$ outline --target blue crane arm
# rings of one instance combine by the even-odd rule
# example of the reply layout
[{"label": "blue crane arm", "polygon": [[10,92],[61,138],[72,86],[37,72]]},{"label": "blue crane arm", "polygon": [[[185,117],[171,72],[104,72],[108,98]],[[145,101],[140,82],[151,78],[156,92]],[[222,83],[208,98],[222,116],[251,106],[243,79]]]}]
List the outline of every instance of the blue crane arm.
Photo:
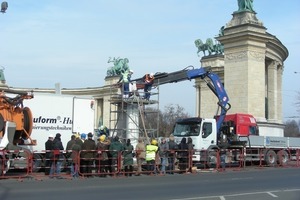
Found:
[{"label": "blue crane arm", "polygon": [[[206,68],[201,68],[197,69],[187,70],[187,77],[190,79],[200,78],[204,80],[207,84],[207,85],[216,96],[218,99],[218,105],[220,106],[221,110],[220,114],[217,120],[217,124],[218,136],[220,135],[220,129],[224,120],[225,116],[227,112],[231,107],[229,103],[229,98],[223,85],[218,75],[212,72]],[[210,79],[210,82],[207,81],[206,78]]]},{"label": "blue crane arm", "polygon": [[[177,82],[199,78],[203,79],[207,84],[211,91],[215,94],[218,99],[218,104],[221,109],[221,111],[218,118],[217,119],[217,123],[218,137],[220,134],[220,129],[224,120],[225,116],[227,112],[230,108],[229,100],[228,96],[218,75],[212,72],[211,73],[210,67],[203,68],[203,67],[195,69],[193,66],[189,66],[182,70],[169,73],[156,73],[154,76],[154,80],[153,87],[169,83],[177,83]],[[144,79],[140,78],[131,81],[136,81],[138,85],[141,85],[137,88],[139,89],[143,88],[143,80]],[[211,80],[210,81],[206,80],[207,78]]]}]

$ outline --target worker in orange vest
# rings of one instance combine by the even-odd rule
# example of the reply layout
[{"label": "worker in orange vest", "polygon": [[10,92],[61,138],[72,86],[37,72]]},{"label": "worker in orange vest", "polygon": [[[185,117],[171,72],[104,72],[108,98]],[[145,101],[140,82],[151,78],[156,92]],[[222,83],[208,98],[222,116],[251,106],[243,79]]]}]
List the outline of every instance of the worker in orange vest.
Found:
[{"label": "worker in orange vest", "polygon": [[150,91],[151,91],[154,80],[154,74],[152,73],[148,74],[145,74],[143,78],[144,84],[145,84],[144,89],[144,98],[145,100],[149,100],[150,98]]}]

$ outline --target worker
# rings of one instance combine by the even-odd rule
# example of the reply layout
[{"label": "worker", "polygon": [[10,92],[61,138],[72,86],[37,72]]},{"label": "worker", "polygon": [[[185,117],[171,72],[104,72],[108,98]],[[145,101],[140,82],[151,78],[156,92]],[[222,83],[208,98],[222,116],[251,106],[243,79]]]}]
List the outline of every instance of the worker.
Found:
[{"label": "worker", "polygon": [[50,177],[53,178],[54,172],[58,179],[61,179],[62,177],[60,175],[63,159],[64,161],[64,156],[62,151],[64,150],[63,143],[62,145],[61,138],[61,134],[59,133],[57,133],[53,141],[53,142],[54,160],[52,164],[52,166],[50,170]]},{"label": "worker", "polygon": [[142,171],[142,164],[145,160],[146,156],[146,152],[145,145],[141,137],[140,139],[139,137],[138,142],[135,149],[136,151],[137,167],[137,171],[136,176],[140,176],[140,175]]},{"label": "worker", "polygon": [[51,133],[48,137],[48,139],[45,144],[45,151],[46,149],[45,158],[45,175],[49,175],[51,166],[52,166],[53,158],[53,141],[54,137]]},{"label": "worker", "polygon": [[98,131],[98,137],[102,136],[100,135],[105,135],[107,138],[109,135],[109,130],[106,126],[102,125],[101,125]]},{"label": "worker", "polygon": [[189,150],[188,145],[186,141],[186,140],[185,136],[181,141],[178,147],[178,154],[177,154],[179,162],[178,164],[179,166],[180,173],[185,173],[188,167],[188,160],[189,152],[188,152]]},{"label": "worker", "polygon": [[159,152],[161,167],[161,175],[165,175],[166,173],[166,167],[168,164],[168,157],[169,145],[166,141],[166,138],[162,138],[161,141],[160,145],[159,146]]},{"label": "worker", "polygon": [[80,153],[82,145],[83,144],[81,138],[80,140],[79,135],[75,135],[75,144],[73,145],[71,150],[72,150],[71,156],[72,160],[71,169],[71,175],[73,178],[77,178],[79,175],[79,171],[80,157],[79,153]]},{"label": "worker", "polygon": [[93,139],[93,135],[90,131],[90,133],[88,133],[88,139],[83,142],[82,148],[83,152],[80,154],[82,154],[83,164],[83,172],[87,177],[91,177],[92,173],[92,169],[95,158],[96,143],[95,142]]},{"label": "worker", "polygon": [[150,91],[151,91],[154,80],[154,73],[149,73],[151,74],[146,74],[143,76],[143,80],[145,85],[144,86],[144,98],[145,100],[149,100],[150,98]]},{"label": "worker", "polygon": [[146,155],[147,169],[151,176],[152,175],[153,175],[154,172],[155,174],[155,164],[156,154],[158,150],[158,145],[157,147],[158,143],[157,140],[153,139],[152,139],[151,143],[147,145],[146,146]]},{"label": "worker", "polygon": [[86,139],[86,134],[85,133],[81,133],[80,136],[80,137],[83,143]]},{"label": "worker", "polygon": [[174,167],[175,161],[176,151],[178,150],[178,146],[176,142],[174,141],[175,139],[173,134],[172,133],[169,137],[169,143],[168,141],[169,147],[169,154],[168,165],[169,163],[168,168],[169,174],[174,174],[175,166]]},{"label": "worker", "polygon": [[124,149],[124,148],[123,144],[119,141],[119,137],[117,136],[115,136],[115,137],[109,148],[111,156],[111,170],[113,174],[113,175],[117,175],[113,173],[115,173],[117,171],[119,171],[121,155],[121,153]]},{"label": "worker", "polygon": [[133,71],[131,70],[124,70],[121,72],[121,76],[118,82],[116,83],[121,83],[122,81],[123,87],[123,98],[129,98],[129,84],[131,80],[131,76],[133,73]]},{"label": "worker", "polygon": [[192,164],[193,164],[192,160],[192,156],[194,153],[194,146],[193,141],[191,137],[188,137],[187,141],[188,149],[189,150],[188,153],[188,166],[189,170],[187,171],[192,172],[192,166],[193,168]]},{"label": "worker", "polygon": [[66,151],[67,151],[65,155],[67,162],[68,170],[69,172],[72,162],[71,156],[72,150],[73,145],[76,143],[76,135],[74,134],[71,135],[71,140],[69,140],[66,147]]},{"label": "worker", "polygon": [[78,133],[75,134],[75,139],[76,143],[80,145],[80,148],[82,146],[83,142],[81,138],[81,135]]},{"label": "worker", "polygon": [[133,170],[133,152],[134,148],[132,144],[131,145],[131,140],[129,139],[127,139],[125,146],[124,144],[123,159],[123,167],[124,165],[125,176],[132,176]]},{"label": "worker", "polygon": [[99,160],[99,169],[100,177],[106,177],[107,174],[110,170],[109,171],[110,167],[108,165],[109,162],[108,151],[110,143],[110,139],[109,141],[104,134],[99,137],[99,141],[97,145],[98,154]]},{"label": "worker", "polygon": [[225,171],[226,165],[226,158],[227,150],[229,146],[227,139],[227,137],[222,131],[220,135],[220,141],[219,139],[218,145],[220,148],[219,152],[221,168],[220,170],[223,171]]}]

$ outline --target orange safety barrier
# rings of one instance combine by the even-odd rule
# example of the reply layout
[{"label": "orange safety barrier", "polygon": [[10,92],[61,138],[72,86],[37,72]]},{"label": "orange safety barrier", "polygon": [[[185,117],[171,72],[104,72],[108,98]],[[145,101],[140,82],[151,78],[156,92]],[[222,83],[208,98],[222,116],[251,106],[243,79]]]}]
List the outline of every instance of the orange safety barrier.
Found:
[{"label": "orange safety barrier", "polygon": [[300,149],[298,149],[296,155],[297,166],[300,167]]},{"label": "orange safety barrier", "polygon": [[[107,175],[115,176],[124,174],[123,170],[122,169],[122,152],[113,151],[107,150],[81,150],[78,155],[78,163],[74,167],[79,170],[77,172],[75,169],[75,174],[72,175],[75,176],[80,176],[78,175],[85,177],[97,176],[104,177]],[[105,152],[108,156],[104,158],[103,155]]]},{"label": "orange safety barrier", "polygon": [[233,170],[240,170],[243,165],[244,161],[243,153],[244,152],[239,149],[222,149],[217,151],[217,166],[216,168],[220,171],[225,171],[226,168]]},{"label": "orange safety barrier", "polygon": [[68,161],[66,157],[66,152],[70,152],[69,151],[57,150],[49,150],[45,151],[43,152],[45,152],[43,162],[44,160],[44,163],[45,175],[49,175],[50,178],[55,178],[53,177],[60,178],[69,178],[69,175],[65,173],[61,173],[64,172],[62,171],[66,169]]},{"label": "orange safety barrier", "polygon": [[0,153],[0,179],[14,178],[18,178],[18,179],[26,177],[28,177],[32,171],[30,165],[31,167],[32,158],[32,154],[30,154],[30,152],[22,150],[1,150]]},{"label": "orange safety barrier", "polygon": [[[21,178],[31,176],[38,177],[42,174],[35,171],[41,171],[45,168],[45,174],[51,177],[66,178],[79,177],[88,177],[93,176],[104,177],[108,175],[115,177],[121,177],[144,174],[148,175],[159,174],[169,174],[178,173],[182,174],[195,173],[198,171],[210,169],[222,171],[223,169],[240,170],[246,163],[258,161],[258,167],[262,168],[267,166],[282,167],[300,167],[300,149],[290,149],[286,150],[282,149],[258,149],[250,151],[246,151],[239,149],[227,149],[225,150],[175,150],[169,151],[164,158],[160,157],[158,152],[155,160],[152,161],[140,160],[136,157],[142,152],[123,151],[119,152],[106,150],[82,150],[78,152],[74,151],[61,151],[57,150],[40,152],[38,153],[21,150],[11,151],[0,151],[1,162],[0,163],[0,178]],[[138,163],[132,163],[136,158]],[[7,173],[7,168],[11,169]],[[195,162],[197,158],[199,162]],[[10,164],[14,165],[8,166]]]}]

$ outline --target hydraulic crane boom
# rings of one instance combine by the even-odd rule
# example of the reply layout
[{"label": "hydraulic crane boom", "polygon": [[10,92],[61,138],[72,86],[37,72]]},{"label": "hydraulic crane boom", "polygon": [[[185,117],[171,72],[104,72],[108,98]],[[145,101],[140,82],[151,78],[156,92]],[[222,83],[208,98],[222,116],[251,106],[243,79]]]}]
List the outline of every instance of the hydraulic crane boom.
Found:
[{"label": "hydraulic crane boom", "polygon": [[[227,112],[230,108],[229,100],[228,96],[218,75],[212,72],[210,67],[202,68],[204,67],[195,69],[193,66],[189,66],[182,70],[170,73],[156,73],[154,76],[154,80],[153,87],[169,83],[171,83],[194,79],[199,78],[203,79],[212,92],[215,94],[218,99],[218,105],[221,109],[221,111],[217,120],[217,124],[218,136],[220,133],[220,129],[224,120],[225,116]],[[132,81],[136,81],[138,89],[142,89],[143,87],[143,81],[141,77],[140,79],[136,79]]]},{"label": "hydraulic crane boom", "polygon": [[[226,114],[227,112],[231,107],[229,103],[229,98],[218,75],[214,73],[213,74],[210,70],[206,70],[206,68],[201,68],[199,69],[195,69],[187,71],[187,75],[190,79],[194,79],[199,77],[204,80],[207,84],[207,85],[216,96],[218,99],[218,103],[217,103],[221,109],[221,111],[217,120],[217,124],[218,136],[220,135],[220,130]],[[206,79],[206,77],[211,80],[210,81],[209,83]]]}]

